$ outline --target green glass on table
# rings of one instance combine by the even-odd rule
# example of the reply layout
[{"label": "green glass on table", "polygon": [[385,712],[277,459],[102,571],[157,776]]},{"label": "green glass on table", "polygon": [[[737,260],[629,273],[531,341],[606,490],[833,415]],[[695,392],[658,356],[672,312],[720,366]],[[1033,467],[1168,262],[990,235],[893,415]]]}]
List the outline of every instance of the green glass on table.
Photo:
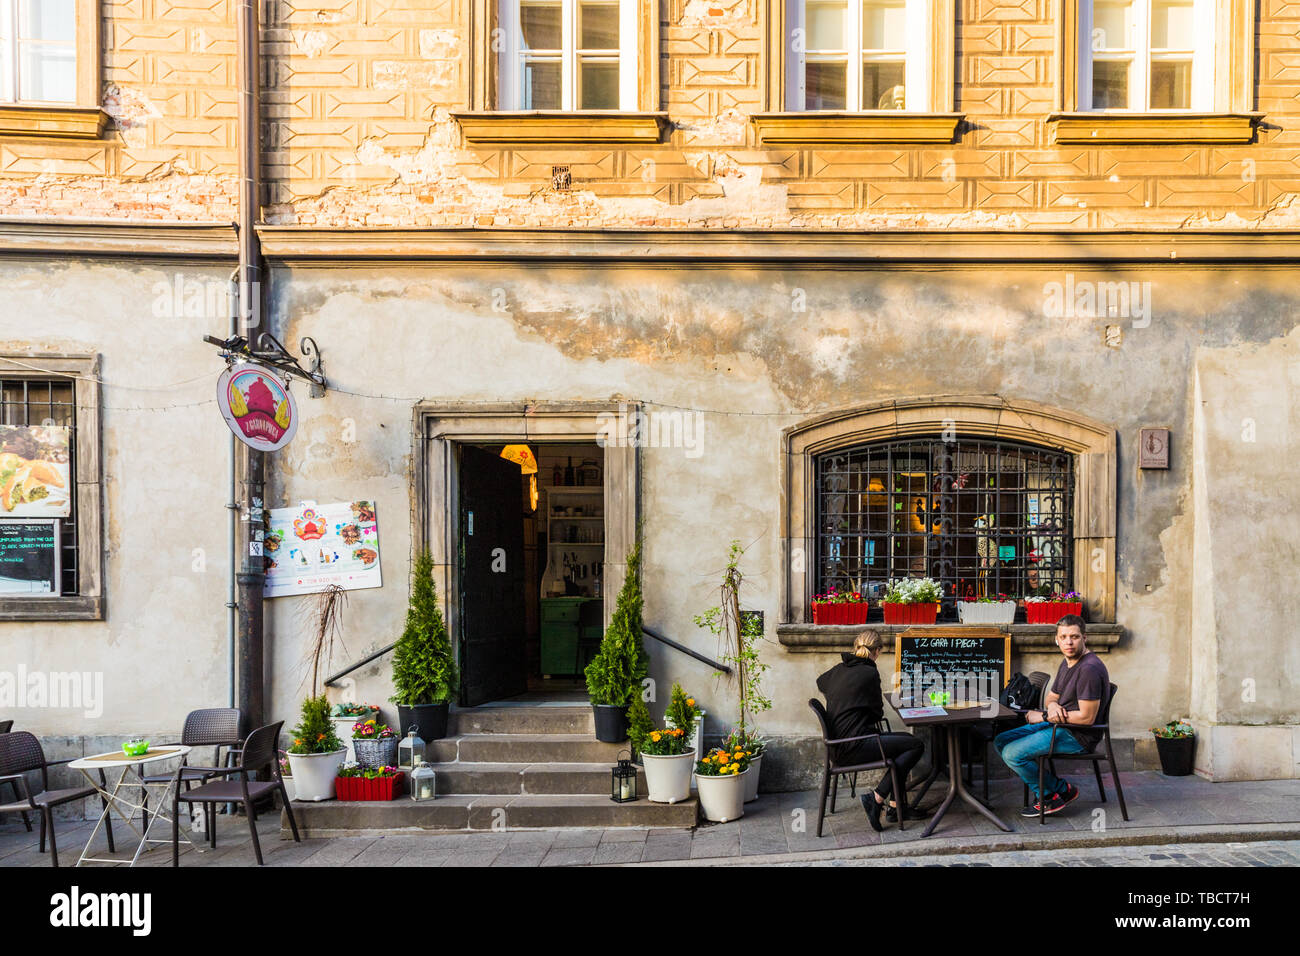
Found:
[{"label": "green glass on table", "polygon": [[134,738],[122,744],[122,749],[125,755],[129,757],[137,757],[145,755],[148,751],[151,743],[146,739],[140,738]]}]

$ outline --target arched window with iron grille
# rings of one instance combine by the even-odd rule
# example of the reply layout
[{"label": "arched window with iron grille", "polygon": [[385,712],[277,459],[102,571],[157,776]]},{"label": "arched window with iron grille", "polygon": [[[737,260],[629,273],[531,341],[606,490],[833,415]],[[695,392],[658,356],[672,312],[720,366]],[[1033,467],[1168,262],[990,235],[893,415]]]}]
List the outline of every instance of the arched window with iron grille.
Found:
[{"label": "arched window with iron grille", "polygon": [[[956,619],[956,602],[963,597],[1029,596],[1073,589],[1072,543],[1074,465],[1072,455],[1064,451],[995,440],[945,441],[937,437],[888,441],[843,448],[817,455],[815,465],[817,540],[816,592],[856,590],[878,602],[891,578],[932,577],[944,586],[940,620]],[[872,620],[881,613],[873,607]]]}]

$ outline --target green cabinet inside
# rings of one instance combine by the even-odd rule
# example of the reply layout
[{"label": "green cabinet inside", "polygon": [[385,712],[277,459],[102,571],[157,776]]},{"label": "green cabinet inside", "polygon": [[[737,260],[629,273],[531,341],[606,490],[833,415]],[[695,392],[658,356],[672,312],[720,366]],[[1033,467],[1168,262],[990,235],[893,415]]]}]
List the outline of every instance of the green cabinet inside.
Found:
[{"label": "green cabinet inside", "polygon": [[557,597],[541,599],[540,647],[541,651],[541,672],[547,676],[580,676],[596,652],[603,635],[603,601],[598,598],[572,597]]}]

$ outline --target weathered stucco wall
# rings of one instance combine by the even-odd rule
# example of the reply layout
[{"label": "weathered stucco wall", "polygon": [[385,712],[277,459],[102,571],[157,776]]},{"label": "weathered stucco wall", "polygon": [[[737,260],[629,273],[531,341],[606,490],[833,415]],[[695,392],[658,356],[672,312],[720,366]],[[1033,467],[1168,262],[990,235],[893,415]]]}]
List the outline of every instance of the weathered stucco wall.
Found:
[{"label": "weathered stucco wall", "polygon": [[[1296,645],[1294,494],[1288,470],[1297,458],[1296,293],[1286,269],[1171,266],[1130,271],[1073,269],[1076,280],[1150,281],[1150,317],[1053,318],[1045,313],[1043,288],[1064,275],[1054,269],[863,269],[457,266],[296,268],[274,275],[276,328],[286,343],[310,333],[322,347],[332,388],[323,400],[300,396],[303,420],[297,439],[274,459],[269,504],[372,498],[380,511],[384,588],[349,594],[339,665],[392,641],[403,623],[412,545],[412,408],[415,401],[637,400],[654,410],[701,410],[699,447],[643,449],[647,622],[710,656],[717,648],[692,618],[713,603],[729,540],[745,542],[746,605],[766,612],[770,638],[778,621],[780,429],[831,408],[922,394],[994,394],[1058,406],[1108,423],[1119,433],[1117,614],[1127,636],[1105,660],[1121,690],[1115,721],[1119,735],[1146,745],[1146,727],[1189,712],[1214,732],[1215,774],[1253,745],[1223,735],[1265,730],[1271,741],[1257,763],[1281,775],[1294,772]],[[221,363],[200,336],[224,330],[224,315],[155,314],[159,285],[175,283],[173,266],[8,261],[3,274],[9,307],[0,319],[0,347],[14,351],[98,352],[102,357],[106,622],[0,624],[0,667],[44,672],[99,671],[105,675],[103,715],[48,709],[22,711],[18,723],[48,737],[102,737],[106,748],[126,733],[174,733],[188,709],[227,701],[225,484],[228,438],[210,392]],[[305,598],[284,598],[268,605],[269,717],[292,722],[304,691]],[[815,730],[805,702],[833,653],[790,653],[773,640],[764,650],[775,707],[761,722],[768,735],[804,739]],[[659,687],[681,679],[719,719],[731,718],[729,698],[703,665],[651,644]],[[1173,458],[1169,472],[1138,472],[1132,446],[1142,425],[1171,427]],[[390,691],[387,657],[358,673],[354,696],[382,703]],[[221,284],[225,268],[180,267],[183,275]],[[1052,656],[1026,654],[1013,667],[1054,670]],[[1255,421],[1255,443],[1241,444],[1245,418]],[[1255,700],[1240,698],[1243,677],[1255,681]]]},{"label": "weathered stucco wall", "polygon": [[[1070,409],[1113,426],[1119,435],[1118,618],[1128,634],[1105,660],[1121,690],[1115,718],[1117,733],[1149,750],[1145,729],[1190,711],[1193,586],[1192,455],[1193,355],[1220,356],[1226,391],[1234,388],[1237,359],[1293,334],[1296,295],[1285,270],[1175,267],[1127,271],[1074,269],[1075,281],[1150,281],[1151,317],[1052,318],[1044,312],[1044,284],[1065,278],[1060,270],[830,270],[458,267],[292,270],[277,283],[287,341],[309,333],[324,347],[334,392],[305,406],[304,434],[281,462],[281,499],[368,496],[379,501],[386,587],[353,595],[345,629],[353,659],[395,638],[402,621],[408,536],[411,405],[418,399],[481,402],[634,399],[660,409],[701,409],[704,432],[699,455],[668,447],[643,449],[646,619],[653,627],[709,655],[717,648],[691,619],[715,602],[718,577],[731,538],[748,544],[746,604],[778,622],[780,430],[828,408],[923,394],[996,394]],[[761,721],[769,734],[803,736],[815,729],[806,705],[816,674],[836,661],[833,654],[789,653],[774,641],[765,648],[775,709]],[[660,686],[680,678],[720,717],[730,717],[728,698],[705,666],[651,644]],[[1173,458],[1169,472],[1138,472],[1134,444],[1143,425],[1171,427]],[[1294,569],[1297,561],[1285,533],[1252,537],[1235,525],[1228,533],[1259,544],[1254,566]],[[1291,598],[1277,592],[1248,639],[1267,647],[1293,639],[1281,610]],[[277,675],[299,637],[291,633],[292,599],[276,602]],[[386,660],[359,673],[356,694],[374,701],[388,696]],[[1280,513],[1295,497],[1284,484],[1251,485]],[[1261,721],[1294,724],[1293,708],[1261,702]],[[1231,487],[1235,468],[1216,451],[1206,467]],[[1013,667],[1055,671],[1054,656],[1026,654]],[[277,713],[293,706],[297,690],[281,684],[274,693]],[[1294,460],[1293,429],[1274,451]],[[355,443],[338,438],[347,418],[357,423]],[[1222,573],[1237,576],[1247,566],[1234,559]],[[801,289],[807,312],[791,309]]]},{"label": "weathered stucco wall", "polygon": [[[102,675],[101,713],[87,716],[86,708],[4,708],[16,727],[52,738],[107,735],[101,750],[116,749],[125,735],[148,733],[167,740],[178,733],[185,714],[198,707],[227,705],[229,694],[226,629],[227,571],[228,433],[215,409],[213,386],[222,365],[214,349],[200,342],[204,333],[226,334],[228,317],[190,314],[173,309],[175,267],[107,262],[58,263],[6,260],[0,264],[6,307],[0,311],[0,352],[35,355],[29,362],[39,368],[41,352],[97,353],[101,356],[104,562],[105,621],[0,623],[0,670],[13,674],[22,666],[29,674],[86,673]],[[182,266],[195,290],[201,280],[223,290],[229,269]]]}]

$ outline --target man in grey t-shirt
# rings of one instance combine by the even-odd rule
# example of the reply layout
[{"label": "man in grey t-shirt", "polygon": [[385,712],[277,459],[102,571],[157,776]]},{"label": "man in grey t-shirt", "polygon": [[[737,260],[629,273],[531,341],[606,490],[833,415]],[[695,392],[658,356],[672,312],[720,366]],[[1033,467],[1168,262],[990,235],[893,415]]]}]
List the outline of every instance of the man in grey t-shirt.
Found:
[{"label": "man in grey t-shirt", "polygon": [[1056,753],[1081,753],[1090,751],[1102,737],[1100,732],[1088,729],[1097,719],[1102,701],[1109,692],[1109,675],[1103,663],[1086,648],[1086,624],[1080,616],[1067,615],[1057,622],[1056,642],[1064,658],[1047,696],[1044,710],[1027,712],[1027,724],[998,735],[993,743],[1005,762],[1029,787],[1035,798],[1022,813],[1027,817],[1040,815],[1039,802],[1047,801],[1043,812],[1050,814],[1058,812],[1079,796],[1078,788],[1056,776],[1048,766],[1044,771],[1044,795],[1037,792],[1038,779],[1037,756],[1048,753],[1054,725],[1061,725],[1056,733],[1054,749]]}]

